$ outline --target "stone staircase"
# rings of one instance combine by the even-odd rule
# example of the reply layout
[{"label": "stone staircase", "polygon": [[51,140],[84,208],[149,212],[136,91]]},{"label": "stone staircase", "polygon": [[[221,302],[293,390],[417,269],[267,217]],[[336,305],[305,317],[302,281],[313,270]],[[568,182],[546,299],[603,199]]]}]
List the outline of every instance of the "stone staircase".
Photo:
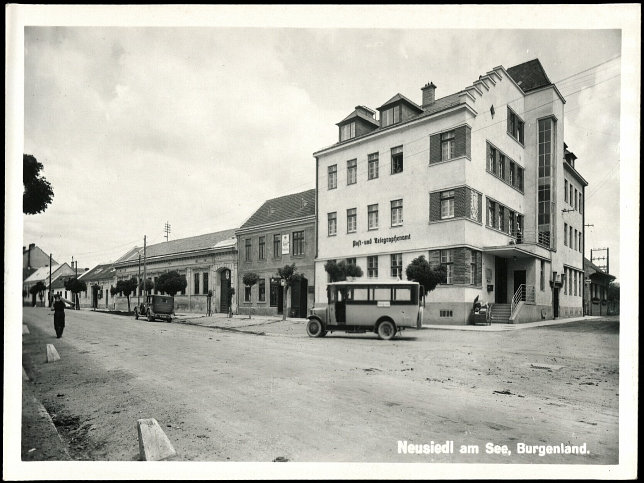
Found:
[{"label": "stone staircase", "polygon": [[511,304],[498,304],[494,303],[496,304],[492,304],[490,311],[490,322],[493,323],[509,324],[511,322],[509,321],[511,314]]}]

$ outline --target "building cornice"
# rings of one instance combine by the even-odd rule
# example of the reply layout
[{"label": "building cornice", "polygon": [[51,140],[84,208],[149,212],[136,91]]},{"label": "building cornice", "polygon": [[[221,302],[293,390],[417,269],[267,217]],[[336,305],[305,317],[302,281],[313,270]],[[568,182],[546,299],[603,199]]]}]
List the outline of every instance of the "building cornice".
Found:
[{"label": "building cornice", "polygon": [[267,223],[259,225],[256,225],[238,229],[235,233],[237,237],[237,235],[243,235],[261,231],[273,230],[280,227],[288,227],[297,225],[305,223],[314,223],[317,215],[313,214],[307,216],[294,219],[283,220],[278,222]]},{"label": "building cornice", "polygon": [[563,163],[565,169],[576,178],[578,182],[584,186],[588,186],[588,183],[574,167],[564,160]]}]

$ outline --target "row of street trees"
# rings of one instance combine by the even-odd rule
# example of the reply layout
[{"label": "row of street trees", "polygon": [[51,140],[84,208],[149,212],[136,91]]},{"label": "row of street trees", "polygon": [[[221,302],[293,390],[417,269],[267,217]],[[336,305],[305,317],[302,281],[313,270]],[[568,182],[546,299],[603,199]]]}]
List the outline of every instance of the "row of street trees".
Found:
[{"label": "row of street trees", "polygon": [[[140,283],[135,276],[128,280],[118,280],[116,286],[110,287],[110,292],[113,296],[117,294],[126,297],[128,305],[128,312],[130,312],[130,297],[135,291],[138,288],[147,294],[155,288],[155,283],[149,278],[145,281],[141,280]],[[183,290],[187,287],[187,281],[185,276],[181,275],[176,271],[170,271],[159,276],[156,285],[156,289],[173,297],[179,292]]]}]

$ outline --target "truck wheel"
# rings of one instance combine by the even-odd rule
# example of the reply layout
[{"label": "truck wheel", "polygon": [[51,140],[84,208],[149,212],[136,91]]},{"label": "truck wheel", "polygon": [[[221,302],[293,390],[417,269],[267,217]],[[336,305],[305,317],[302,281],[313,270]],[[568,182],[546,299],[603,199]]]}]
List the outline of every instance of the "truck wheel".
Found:
[{"label": "truck wheel", "polygon": [[308,322],[306,327],[307,333],[310,337],[319,337],[323,335],[323,331],[322,324],[319,320],[315,319],[310,319]]},{"label": "truck wheel", "polygon": [[148,321],[151,322],[155,319],[154,318],[152,315],[148,315],[147,318]]},{"label": "truck wheel", "polygon": [[396,332],[396,328],[394,323],[388,320],[385,320],[379,324],[377,331],[379,338],[386,340],[391,340],[394,336]]}]

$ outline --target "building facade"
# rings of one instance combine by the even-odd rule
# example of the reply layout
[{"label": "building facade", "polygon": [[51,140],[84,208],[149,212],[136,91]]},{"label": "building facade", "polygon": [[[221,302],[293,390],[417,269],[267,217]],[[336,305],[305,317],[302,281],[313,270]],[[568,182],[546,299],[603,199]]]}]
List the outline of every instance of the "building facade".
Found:
[{"label": "building facade", "polygon": [[38,268],[51,265],[53,266],[59,264],[53,259],[49,260],[49,255],[45,253],[42,249],[36,246],[35,243],[30,243],[27,247],[23,246],[23,274],[22,279],[23,281],[36,271]]},{"label": "building facade", "polygon": [[81,294],[79,299],[81,308],[88,308],[109,310],[111,297],[110,288],[115,285],[116,274],[116,270],[112,264],[100,264],[79,276],[79,279],[85,282],[87,286],[87,291]]},{"label": "building facade", "polygon": [[433,82],[422,87],[420,105],[398,93],[378,108],[379,119],[371,109],[360,106],[339,123],[339,142],[314,153],[316,165],[318,235],[315,265],[316,302],[326,302],[324,265],[328,259],[356,261],[367,278],[388,279],[405,278],[405,266],[422,254],[433,266],[444,265],[447,277],[429,296],[424,319],[430,323],[465,324],[471,322],[473,299],[492,305],[498,321],[520,322],[582,313],[582,277],[577,277],[577,294],[561,296],[567,274],[583,273],[582,253],[564,245],[564,223],[574,225],[583,238],[583,207],[581,213],[561,212],[570,207],[564,200],[565,179],[574,180],[579,192],[584,184],[564,169],[563,117],[565,100],[549,80],[538,59],[505,70],[501,65],[480,76],[473,84],[444,98],[436,98]]},{"label": "building facade", "polygon": [[[155,287],[159,276],[170,271],[176,271],[186,279],[187,285],[185,290],[174,296],[175,312],[206,313],[209,293],[212,293],[210,303],[213,312],[228,312],[228,291],[237,278],[237,245],[234,229],[159,243],[144,247],[136,247],[114,262],[115,274],[114,287],[119,280],[128,280],[132,278],[143,280],[144,274],[156,284],[152,294],[162,293]],[[127,297],[115,294],[112,298],[112,308],[116,310],[127,310]],[[142,301],[143,291],[139,288],[130,298],[130,308]],[[237,311],[237,293],[231,299],[232,310]]]},{"label": "building facade", "polygon": [[589,260],[584,258],[585,280],[585,294],[584,301],[585,315],[599,316],[610,315],[615,315],[619,313],[619,300],[611,300],[609,297],[609,287],[611,282],[615,280],[615,276],[608,274],[594,264]]},{"label": "building facade", "polygon": [[40,301],[40,296],[36,301],[36,297],[30,294],[30,289],[39,282],[43,283],[45,287],[45,291],[43,293],[43,301],[40,303],[43,305],[48,303],[48,294],[50,289],[59,277],[73,276],[76,272],[66,263],[62,264],[52,265],[51,268],[47,265],[39,268],[23,281],[23,304],[25,303],[33,305]]},{"label": "building facade", "polygon": [[[264,315],[276,315],[285,313],[290,317],[305,317],[314,301],[315,214],[315,188],[306,191],[276,198],[266,201],[236,232],[239,248],[237,291],[239,295],[240,314],[251,312]],[[294,263],[300,277],[297,283],[288,289],[288,299],[284,302],[284,288],[278,275],[278,269]],[[259,277],[258,283],[252,287],[246,287],[243,282],[243,278],[246,273],[256,273]]]}]

